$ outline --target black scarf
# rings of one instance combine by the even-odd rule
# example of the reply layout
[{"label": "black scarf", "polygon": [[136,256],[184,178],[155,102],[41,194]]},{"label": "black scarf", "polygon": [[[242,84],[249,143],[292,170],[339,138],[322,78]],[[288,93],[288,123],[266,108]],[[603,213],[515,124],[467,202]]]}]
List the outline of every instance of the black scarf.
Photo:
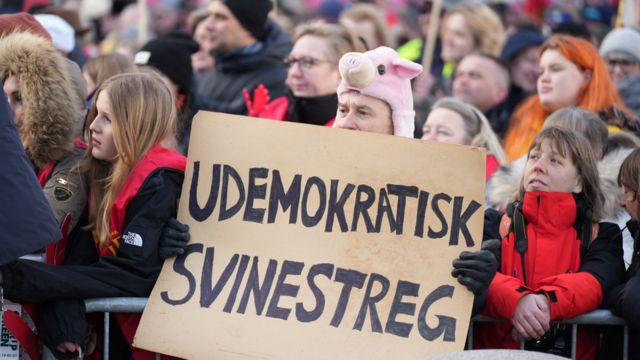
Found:
[{"label": "black scarf", "polygon": [[315,97],[295,97],[290,91],[286,94],[289,100],[288,119],[290,121],[316,125],[324,125],[336,116],[338,100],[336,93]]}]

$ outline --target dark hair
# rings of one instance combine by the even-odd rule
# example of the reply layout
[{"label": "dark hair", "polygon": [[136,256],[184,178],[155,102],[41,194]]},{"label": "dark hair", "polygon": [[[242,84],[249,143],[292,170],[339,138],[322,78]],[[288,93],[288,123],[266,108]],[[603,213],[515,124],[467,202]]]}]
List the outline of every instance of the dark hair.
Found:
[{"label": "dark hair", "polygon": [[[631,152],[623,162],[620,168],[617,180],[619,186],[625,186],[630,189],[634,191],[636,198],[640,192],[640,149],[636,149]],[[640,210],[639,208],[635,210]]]}]

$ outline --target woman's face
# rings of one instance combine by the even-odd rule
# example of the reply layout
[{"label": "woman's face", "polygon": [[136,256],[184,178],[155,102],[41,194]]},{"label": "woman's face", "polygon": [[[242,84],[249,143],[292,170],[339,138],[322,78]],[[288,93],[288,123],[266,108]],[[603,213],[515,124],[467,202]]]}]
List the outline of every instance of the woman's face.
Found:
[{"label": "woman's face", "polygon": [[92,149],[91,148],[92,156],[97,159],[110,162],[114,161],[118,153],[115,144],[113,134],[111,107],[110,100],[109,101],[107,90],[102,90],[98,96],[96,102],[97,113],[96,117],[92,122],[90,126]]},{"label": "woman's face", "polygon": [[524,185],[525,191],[578,193],[582,191],[581,179],[579,175],[576,167],[570,157],[562,156],[554,146],[553,148],[550,140],[543,140],[539,149],[533,149],[529,152],[524,174]]},{"label": "woman's face", "polygon": [[640,220],[640,205],[637,194],[635,191],[623,184],[623,193],[621,197],[620,202],[621,206],[625,208],[628,213],[633,220]]},{"label": "woman's face", "polygon": [[512,82],[528,93],[532,93],[536,90],[536,86],[539,68],[538,63],[538,46],[531,46],[518,54],[513,60],[510,65],[512,77]]},{"label": "woman's face", "polygon": [[423,133],[422,140],[464,145],[469,145],[470,141],[467,136],[464,121],[461,115],[454,111],[444,108],[436,108],[430,112],[423,127]]},{"label": "woman's face", "polygon": [[286,60],[289,67],[286,82],[287,86],[291,89],[294,95],[298,97],[315,97],[327,95],[335,93],[340,81],[339,71],[337,65],[330,61],[328,54],[330,54],[329,45],[325,39],[316,36],[306,35],[297,40],[292,50]]},{"label": "woman's face", "polygon": [[475,45],[472,30],[468,25],[463,15],[459,13],[455,13],[447,17],[447,18],[443,25],[442,48],[441,56],[444,61],[448,62],[457,63],[466,55],[474,51]]},{"label": "woman's face", "polygon": [[550,49],[545,51],[541,56],[537,84],[537,90],[543,109],[548,112],[552,112],[563,107],[577,105],[578,101],[578,95],[581,89],[587,84],[590,79],[586,76],[584,71],[567,59],[557,50]]},{"label": "woman's face", "polygon": [[4,80],[3,88],[13,115],[13,120],[16,128],[20,128],[23,122],[24,112],[22,96],[20,91],[17,77],[14,75],[10,75]]}]

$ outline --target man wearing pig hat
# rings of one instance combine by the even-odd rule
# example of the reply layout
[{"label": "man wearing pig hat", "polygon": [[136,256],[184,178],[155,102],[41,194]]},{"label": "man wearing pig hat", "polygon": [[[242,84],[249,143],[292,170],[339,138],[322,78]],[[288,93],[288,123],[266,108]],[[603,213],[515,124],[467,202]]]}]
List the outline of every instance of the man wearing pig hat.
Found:
[{"label": "man wearing pig hat", "polygon": [[413,109],[413,99],[410,80],[422,72],[422,66],[402,58],[393,49],[386,47],[379,47],[373,50],[362,53],[351,52],[343,55],[339,63],[339,68],[342,80],[337,89],[338,99],[338,109],[334,127],[395,135],[407,137],[413,137],[415,113]]},{"label": "man wearing pig hat", "polygon": [[[413,138],[415,113],[413,109],[413,99],[410,80],[422,72],[422,66],[402,58],[392,49],[385,46],[363,53],[348,52],[339,60],[339,69],[342,80],[337,89],[338,99],[338,108],[334,127],[338,128],[371,132]],[[497,266],[496,254],[500,251],[500,240],[493,239],[484,241],[481,251],[471,252],[464,251],[453,263],[452,275],[475,295],[473,313],[478,313],[482,308],[488,287],[496,272]]]}]

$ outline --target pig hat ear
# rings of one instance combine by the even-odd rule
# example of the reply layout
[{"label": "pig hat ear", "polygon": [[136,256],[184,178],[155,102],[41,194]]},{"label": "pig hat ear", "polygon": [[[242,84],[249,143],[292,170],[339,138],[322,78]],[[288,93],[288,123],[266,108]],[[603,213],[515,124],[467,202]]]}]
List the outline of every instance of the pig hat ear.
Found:
[{"label": "pig hat ear", "polygon": [[422,66],[400,57],[396,51],[387,47],[379,47],[364,53],[346,53],[340,60],[339,67],[342,80],[337,89],[338,96],[347,91],[353,91],[385,101],[390,106],[394,130],[394,135],[413,138],[415,115],[413,108],[413,98],[410,80],[422,72]]},{"label": "pig hat ear", "polygon": [[395,68],[395,72],[397,73],[399,77],[404,78],[411,80],[417,76],[423,71],[423,67],[419,64],[402,58],[395,58],[391,61],[391,65]]}]

